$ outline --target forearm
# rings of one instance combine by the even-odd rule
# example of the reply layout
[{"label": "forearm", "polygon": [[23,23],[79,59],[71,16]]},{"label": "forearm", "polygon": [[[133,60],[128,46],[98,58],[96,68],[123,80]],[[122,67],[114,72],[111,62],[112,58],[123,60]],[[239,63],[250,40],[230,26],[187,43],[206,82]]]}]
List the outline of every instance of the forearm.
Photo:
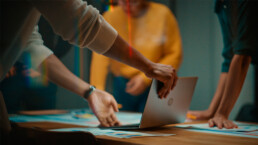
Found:
[{"label": "forearm", "polygon": [[[89,84],[88,84],[76,76],[66,68],[62,62],[54,55],[50,55],[43,63],[46,63],[47,75],[48,79],[57,84],[75,93],[80,96],[83,96],[84,92],[89,89]],[[43,65],[39,66],[42,67],[42,66]]]},{"label": "forearm", "polygon": [[221,99],[222,98],[225,86],[228,73],[226,72],[222,72],[220,76],[220,78],[218,84],[217,89],[212,100],[208,110],[211,114],[211,116],[215,116],[214,115],[216,112],[219,106]]},{"label": "forearm", "polygon": [[242,88],[248,69],[251,62],[251,58],[250,56],[238,55],[234,55],[234,56],[231,63],[227,78],[225,86],[225,89],[218,109],[216,113],[217,114],[221,114],[225,116],[226,117],[228,117],[235,103],[238,98]]},{"label": "forearm", "polygon": [[127,42],[126,42],[119,36],[118,36],[115,41],[113,45],[107,52],[102,55],[104,55],[126,64],[135,68],[145,73],[145,74],[151,71],[152,69],[152,65],[153,63],[132,47],[129,46]]}]

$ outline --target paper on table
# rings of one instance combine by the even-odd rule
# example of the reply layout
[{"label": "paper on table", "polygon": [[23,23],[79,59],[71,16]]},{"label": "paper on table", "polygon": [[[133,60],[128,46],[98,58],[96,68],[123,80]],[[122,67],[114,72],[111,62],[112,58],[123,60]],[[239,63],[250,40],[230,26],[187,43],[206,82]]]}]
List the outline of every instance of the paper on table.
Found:
[{"label": "paper on table", "polygon": [[228,129],[222,128],[224,129],[219,129],[216,127],[209,127],[208,123],[196,124],[192,124],[178,125],[175,127],[188,128],[202,129],[213,130],[225,131],[240,132],[245,132],[258,130],[258,125],[253,124],[249,124],[243,123],[235,122],[238,126],[238,128]]},{"label": "paper on table", "polygon": [[86,132],[90,132],[95,135],[104,135],[119,138],[125,138],[140,137],[157,136],[171,136],[176,134],[155,134],[145,133],[137,132],[127,131],[123,131],[107,130],[108,129],[103,130],[98,128],[65,128],[63,129],[54,129],[49,131],[66,132],[75,132],[79,131]]},{"label": "paper on table", "polygon": [[208,133],[224,135],[238,136],[241,137],[258,138],[258,125],[252,124],[243,123],[235,122],[238,126],[238,128],[232,129],[219,129],[216,127],[214,127],[210,128],[207,123],[205,124],[192,124],[178,125],[174,127],[177,127],[184,128],[189,131],[193,131],[197,132]]},{"label": "paper on table", "polygon": [[[76,125],[85,126],[96,127],[100,124],[99,123],[98,119],[94,116],[92,112],[86,109],[82,109],[78,110],[73,110],[66,114],[50,115],[37,115],[33,116],[23,115],[13,115],[9,116],[9,119],[14,122],[40,122],[44,121],[55,122],[71,124]],[[139,123],[141,118],[141,113],[117,112],[119,113],[116,113],[118,120],[124,124],[132,124]]]}]

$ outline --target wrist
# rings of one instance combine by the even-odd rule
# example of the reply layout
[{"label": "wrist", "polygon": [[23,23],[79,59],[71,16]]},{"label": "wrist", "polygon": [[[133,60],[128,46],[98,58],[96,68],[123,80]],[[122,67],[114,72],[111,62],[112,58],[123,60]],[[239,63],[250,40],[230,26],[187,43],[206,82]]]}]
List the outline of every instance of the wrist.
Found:
[{"label": "wrist", "polygon": [[83,97],[84,99],[88,100],[91,95],[96,89],[96,87],[92,85],[90,85],[89,89],[84,92]]},{"label": "wrist", "polygon": [[216,111],[217,110],[210,107],[207,109],[207,112],[211,118],[212,117],[215,115]]},{"label": "wrist", "polygon": [[146,67],[143,71],[147,77],[153,76],[154,73],[155,63],[151,62],[147,64]]},{"label": "wrist", "polygon": [[224,112],[222,112],[218,110],[214,115],[214,117],[219,117],[228,118],[229,115]]}]

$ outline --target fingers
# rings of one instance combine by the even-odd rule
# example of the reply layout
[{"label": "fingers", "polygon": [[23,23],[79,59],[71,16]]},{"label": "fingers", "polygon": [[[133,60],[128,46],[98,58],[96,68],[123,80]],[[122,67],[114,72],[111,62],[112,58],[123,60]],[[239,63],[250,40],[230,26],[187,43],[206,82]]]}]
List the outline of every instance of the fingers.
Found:
[{"label": "fingers", "polygon": [[109,125],[106,118],[101,118],[99,119],[101,126],[105,127],[109,127]]},{"label": "fingers", "polygon": [[173,90],[173,89],[176,85],[178,78],[176,74],[175,75],[174,81],[171,87],[171,90]]},{"label": "fingers", "polygon": [[107,118],[107,122],[109,125],[110,126],[114,126],[115,122],[113,120],[111,116]]},{"label": "fingers", "polygon": [[231,129],[233,126],[229,123],[225,121],[224,123],[223,121],[223,126],[228,129]]},{"label": "fingers", "polygon": [[101,126],[105,127],[118,126],[122,124],[118,121],[118,120],[115,114],[114,113],[108,116],[109,117],[99,119]]},{"label": "fingers", "polygon": [[211,119],[208,121],[209,127],[214,127],[215,126],[215,122],[214,124],[213,119]]},{"label": "fingers", "polygon": [[163,86],[160,90],[159,89],[158,95],[160,99],[163,99],[164,95],[167,90],[167,88]]},{"label": "fingers", "polygon": [[169,85],[165,85],[159,90],[158,94],[161,99],[166,98],[167,98],[168,94],[170,93],[171,89],[170,90],[171,86]]},{"label": "fingers", "polygon": [[101,126],[106,127],[116,126],[121,125],[121,124],[116,117],[116,115],[114,114],[112,114],[104,118],[99,119],[100,123]]},{"label": "fingers", "polygon": [[170,91],[169,88],[165,93],[164,91],[163,98],[167,98],[168,95]]},{"label": "fingers", "polygon": [[126,92],[133,95],[137,94],[137,89],[138,89],[136,85],[132,84],[134,85],[129,86],[131,87],[126,87]]},{"label": "fingers", "polygon": [[167,97],[169,93],[176,85],[178,78],[174,69],[173,68],[173,73],[171,77],[168,81],[165,82],[163,87],[160,91],[159,94],[160,98],[167,98]]},{"label": "fingers", "polygon": [[223,128],[223,123],[220,121],[216,121],[218,122],[215,122],[218,128],[221,129]]},{"label": "fingers", "polygon": [[223,124],[224,127],[228,129],[238,128],[238,126],[234,123],[233,122],[228,120],[229,121],[224,121]]},{"label": "fingers", "polygon": [[235,124],[235,123],[229,120],[225,119],[211,119],[208,121],[209,127],[212,127],[217,126],[217,128],[222,129],[223,127],[227,129],[231,129],[239,127]]},{"label": "fingers", "polygon": [[114,126],[118,126],[122,124],[118,121],[118,120],[115,114],[112,114],[111,117],[114,122]]},{"label": "fingers", "polygon": [[126,85],[126,90],[127,90],[133,87],[134,86],[134,82],[132,78]]},{"label": "fingers", "polygon": [[220,121],[212,119],[211,119],[207,122],[209,123],[209,127],[212,127],[216,126],[220,129],[224,128],[223,127],[223,123]]},{"label": "fingers", "polygon": [[238,124],[237,126],[234,122],[234,128],[238,128]]},{"label": "fingers", "polygon": [[118,107],[118,105],[116,101],[115,100],[114,98],[111,103],[111,105],[115,112],[119,112]]}]

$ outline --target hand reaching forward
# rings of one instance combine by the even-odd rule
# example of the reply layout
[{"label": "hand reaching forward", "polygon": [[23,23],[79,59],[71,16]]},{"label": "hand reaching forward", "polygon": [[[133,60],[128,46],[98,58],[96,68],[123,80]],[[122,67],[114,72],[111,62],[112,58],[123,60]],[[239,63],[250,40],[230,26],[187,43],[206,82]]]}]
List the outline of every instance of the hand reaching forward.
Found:
[{"label": "hand reaching forward", "polygon": [[208,120],[213,117],[213,116],[212,112],[207,109],[208,110],[198,111],[190,111],[190,109],[187,113],[187,118],[189,121],[192,120],[190,121],[195,120]]},{"label": "hand reaching forward", "polygon": [[144,81],[144,80],[141,75],[137,75],[132,78],[130,80],[126,85],[126,92],[134,96],[137,96],[143,93],[147,87],[147,86]]},{"label": "hand reaching forward", "polygon": [[159,90],[158,94],[160,98],[166,98],[169,93],[175,86],[178,78],[175,70],[172,66],[168,65],[161,64],[156,63],[152,64],[152,69],[148,72],[145,73],[147,77],[154,78],[160,81],[164,84],[162,88]]},{"label": "hand reaching forward", "polygon": [[96,89],[96,90],[92,92],[88,99],[89,105],[93,112],[96,116],[100,122],[100,125],[104,127],[107,127],[120,125],[120,123],[117,118],[115,114],[115,112],[118,112],[118,108],[117,103],[114,98],[113,96],[108,93],[107,92]]}]

